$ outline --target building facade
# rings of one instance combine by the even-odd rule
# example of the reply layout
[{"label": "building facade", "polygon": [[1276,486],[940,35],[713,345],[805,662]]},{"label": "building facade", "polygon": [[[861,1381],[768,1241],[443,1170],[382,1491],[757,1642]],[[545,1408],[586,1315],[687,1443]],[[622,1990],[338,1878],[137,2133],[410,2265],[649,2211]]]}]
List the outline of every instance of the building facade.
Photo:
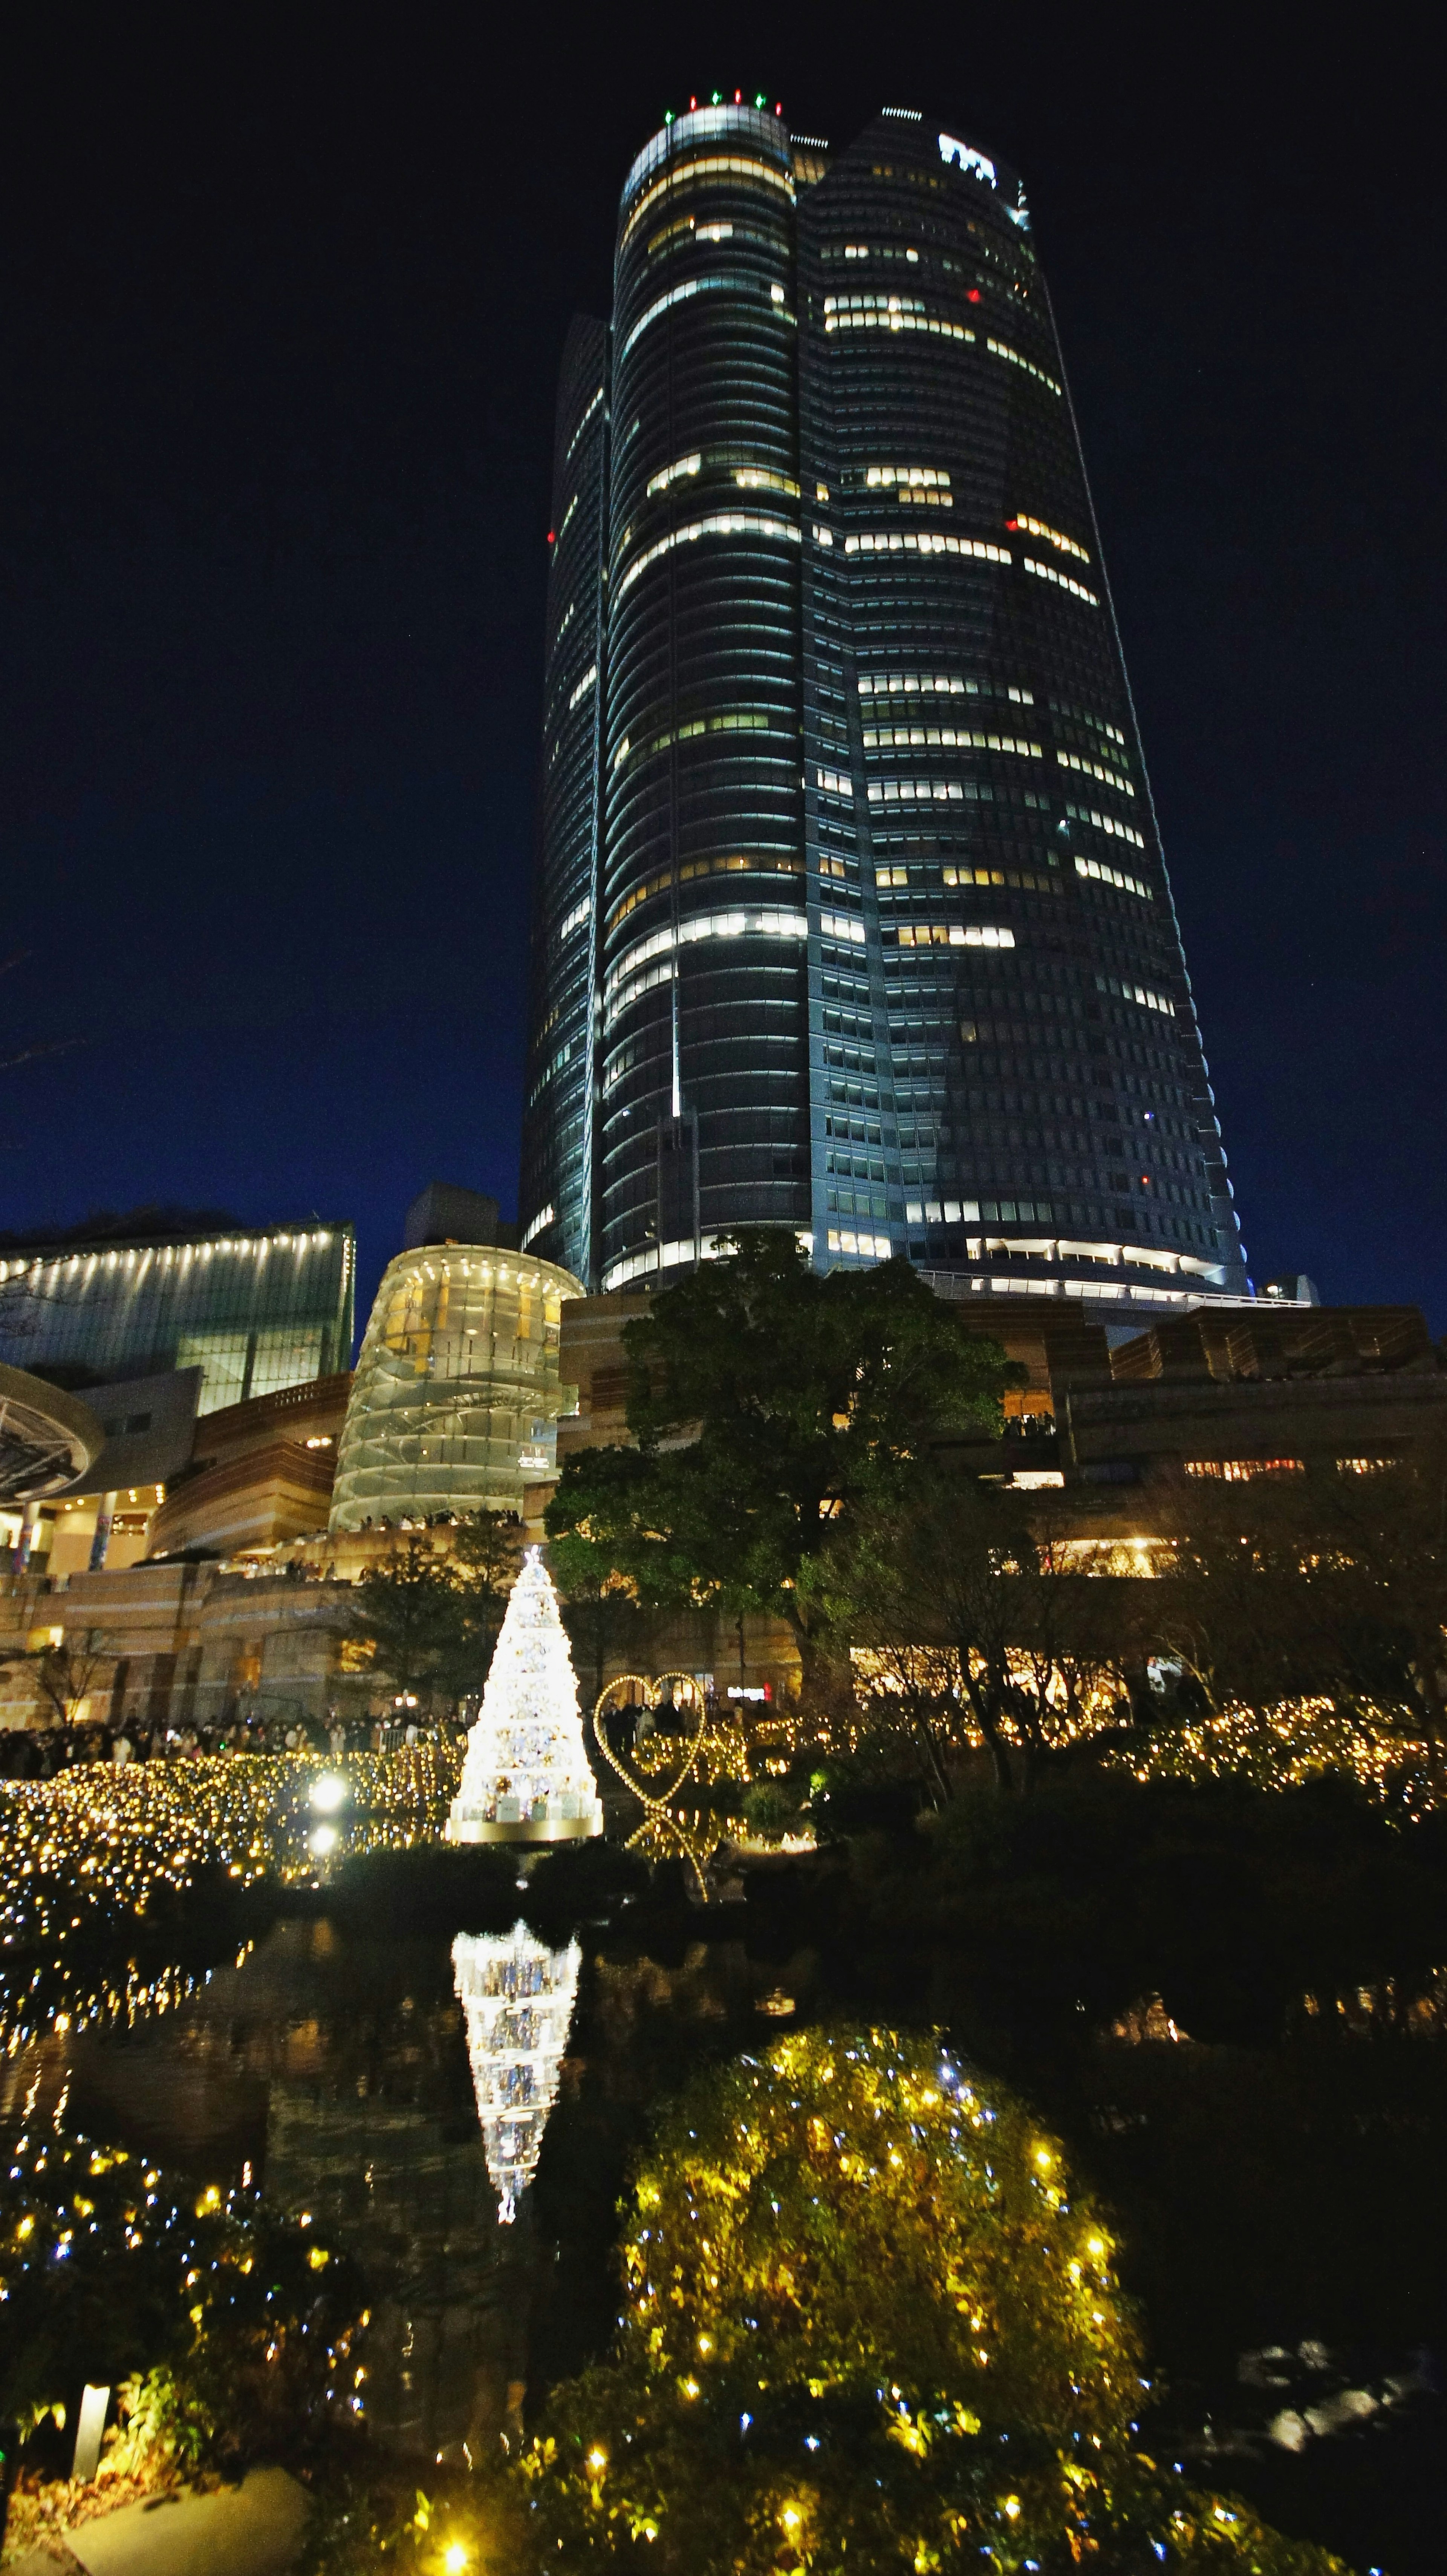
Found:
[{"label": "building facade", "polygon": [[887,110],[837,155],[738,101],[671,119],[634,161],[621,197],[611,325],[575,324],[565,355],[556,444],[539,882],[521,1220],[524,1244],[604,1291],[659,1278],[743,1222],[790,1226],[825,1264],[902,1255],[971,1292],[1117,1302],[1123,1311],[1247,1293],[1243,1252],[1062,359],[1020,181],[987,153],[907,110]]},{"label": "building facade", "polygon": [[32,1245],[0,1252],[0,1358],[78,1389],[195,1368],[202,1372],[196,1410],[199,1415],[330,1374],[349,1365],[353,1327],[356,1246],[349,1223],[249,1230],[221,1222],[185,1237],[165,1230]]}]

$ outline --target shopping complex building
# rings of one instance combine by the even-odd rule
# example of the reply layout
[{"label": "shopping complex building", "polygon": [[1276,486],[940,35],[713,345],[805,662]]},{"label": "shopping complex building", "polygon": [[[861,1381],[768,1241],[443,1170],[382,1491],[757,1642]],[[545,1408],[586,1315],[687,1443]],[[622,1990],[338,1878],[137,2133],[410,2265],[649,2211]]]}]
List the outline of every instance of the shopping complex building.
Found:
[{"label": "shopping complex building", "polygon": [[659,1277],[745,1222],[793,1228],[823,1265],[906,1255],[958,1294],[1073,1300],[1129,1318],[1249,1293],[1236,1215],[1063,362],[1020,180],[994,156],[912,110],[887,109],[842,151],[793,133],[768,102],[735,99],[671,117],[638,154],[621,193],[610,321],[577,320],[565,348],[557,418],[546,675],[541,876],[536,913],[521,1213],[523,1245],[603,1291]]}]

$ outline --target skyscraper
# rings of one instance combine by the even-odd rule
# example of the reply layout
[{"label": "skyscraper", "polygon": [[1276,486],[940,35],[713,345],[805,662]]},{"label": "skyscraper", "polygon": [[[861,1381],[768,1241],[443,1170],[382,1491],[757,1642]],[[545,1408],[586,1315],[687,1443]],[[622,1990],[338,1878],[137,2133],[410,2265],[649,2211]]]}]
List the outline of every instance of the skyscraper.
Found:
[{"label": "skyscraper", "polygon": [[761,1221],[794,1228],[822,1264],[907,1255],[966,1290],[1150,1303],[1245,1292],[1243,1253],[1063,364],[1020,181],[994,157],[909,110],[887,109],[842,153],[789,132],[781,115],[736,101],[672,118],[635,159],[620,200],[612,323],[576,322],[565,353],[556,445],[545,708],[543,830],[521,1214],[524,1246],[607,1289],[705,1256],[715,1231]]}]

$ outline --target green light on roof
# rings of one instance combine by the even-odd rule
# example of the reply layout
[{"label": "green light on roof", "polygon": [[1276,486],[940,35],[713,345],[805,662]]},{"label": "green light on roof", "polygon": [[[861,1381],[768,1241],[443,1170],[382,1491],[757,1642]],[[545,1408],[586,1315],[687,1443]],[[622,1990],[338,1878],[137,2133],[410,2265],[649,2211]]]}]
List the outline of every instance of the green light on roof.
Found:
[{"label": "green light on roof", "polygon": [[716,105],[721,104],[721,93],[717,92],[711,93],[711,104]]}]

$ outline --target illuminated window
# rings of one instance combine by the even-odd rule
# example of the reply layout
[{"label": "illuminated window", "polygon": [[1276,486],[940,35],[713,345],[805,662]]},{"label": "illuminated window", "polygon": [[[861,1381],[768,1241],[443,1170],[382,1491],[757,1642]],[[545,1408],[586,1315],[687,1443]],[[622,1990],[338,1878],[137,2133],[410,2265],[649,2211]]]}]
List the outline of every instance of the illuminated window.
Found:
[{"label": "illuminated window", "polygon": [[650,496],[668,489],[675,480],[696,475],[701,470],[703,460],[701,451],[679,459],[656,474],[647,483],[646,492]]},{"label": "illuminated window", "polygon": [[974,558],[1008,566],[1013,561],[1010,552],[989,542],[964,538],[935,531],[880,531],[848,537],[845,542],[846,555],[913,552],[923,555],[949,555]]},{"label": "illuminated window", "polygon": [[1052,544],[1059,550],[1087,564],[1092,560],[1086,549],[1070,537],[1027,514],[1022,513],[1005,522],[1008,529],[1036,536]]},{"label": "illuminated window", "polygon": [[1368,1475],[1390,1469],[1399,1463],[1397,1459],[1390,1457],[1350,1457],[1337,1459],[1336,1464],[1338,1472],[1343,1474]]},{"label": "illuminated window", "polygon": [[1135,1003],[1150,1010],[1174,1018],[1174,1007],[1170,1001],[1151,990],[1112,976],[1097,974],[1094,980],[1097,989]]},{"label": "illuminated window", "polygon": [[1001,697],[1013,703],[1033,705],[1035,701],[1032,690],[1011,684],[963,678],[958,675],[942,675],[892,673],[861,676],[856,684],[861,697],[892,695],[933,694]]},{"label": "illuminated window", "polygon": [[823,936],[857,945],[863,945],[865,941],[864,923],[858,917],[825,912],[821,916],[821,932]]},{"label": "illuminated window", "polygon": [[795,498],[799,497],[800,487],[797,481],[771,468],[750,465],[736,468],[733,474],[734,484],[745,489],[778,491]]},{"label": "illuminated window", "polygon": [[603,401],[604,388],[600,385],[596,390],[582,415],[570,441],[567,453],[569,461],[593,413]]},{"label": "illuminated window", "polygon": [[616,596],[621,597],[651,564],[678,546],[694,542],[705,536],[757,535],[799,544],[801,535],[799,526],[777,518],[747,512],[724,512],[710,515],[676,529],[637,556],[619,580]]},{"label": "illuminated window", "polygon": [[816,773],[817,786],[825,792],[842,797],[853,799],[853,782],[845,775],[831,769],[817,768]]},{"label": "illuminated window", "polygon": [[625,242],[648,208],[666,193],[684,184],[705,178],[735,176],[755,178],[783,192],[792,204],[795,199],[794,184],[788,176],[763,161],[738,155],[701,155],[677,165],[654,183],[643,193],[624,226],[622,238]]},{"label": "illuminated window", "polygon": [[1058,397],[1062,396],[1064,390],[1058,382],[1010,346],[991,337],[986,340],[990,353],[1000,356],[1021,369]]},{"label": "illuminated window", "polygon": [[[718,274],[687,279],[655,300],[644,312],[623,339],[619,353],[620,358],[626,356],[644,332],[667,311],[704,293],[718,291],[756,297],[761,291],[761,281],[751,274],[725,271]],[[782,290],[771,290],[770,308],[782,303]]]},{"label": "illuminated window", "polygon": [[1069,819],[1087,822],[1107,836],[1121,839],[1142,850],[1146,847],[1143,836],[1134,828],[1092,809],[1082,808],[1068,801],[1065,806],[1065,814]]},{"label": "illuminated window", "polygon": [[1271,1459],[1192,1460],[1183,1461],[1186,1474],[1193,1477],[1238,1482],[1248,1481],[1257,1476],[1304,1473],[1306,1463],[1296,1458],[1284,1457]]},{"label": "illuminated window", "polygon": [[556,540],[560,543],[578,506],[578,495],[574,494],[568,504],[559,525]]},{"label": "illuminated window", "polygon": [[896,499],[912,504],[953,507],[949,473],[943,469],[920,466],[877,465],[866,468],[865,482],[868,489],[893,489]]},{"label": "illuminated window", "polygon": [[575,710],[583,698],[595,685],[597,677],[597,667],[595,663],[584,674],[571,693],[569,700],[569,711]]},{"label": "illuminated window", "polygon": [[1135,795],[1135,787],[1124,775],[1073,752],[1057,749],[1057,762],[1063,767],[1092,777],[1131,797]]},{"label": "illuminated window", "polygon": [[531,1219],[520,1238],[520,1249],[525,1250],[537,1236],[555,1221],[555,1206],[550,1202]]},{"label": "illuminated window", "polygon": [[917,745],[991,750],[1039,759],[1043,757],[1042,747],[1028,738],[1008,736],[960,727],[899,725],[865,729],[862,738],[864,749],[905,748]]},{"label": "illuminated window", "polygon": [[951,865],[942,868],[942,881],[946,887],[1002,885],[1019,890],[1055,894],[1061,890],[1060,877],[1028,870],[1005,870],[982,867],[959,867]]},{"label": "illuminated window", "polygon": [[575,905],[561,923],[558,934],[560,940],[567,938],[587,921],[591,913],[591,898],[585,898]]},{"label": "illuminated window", "polygon": [[807,920],[803,914],[770,908],[697,915],[659,930],[624,953],[607,978],[610,996],[625,979],[655,957],[704,940],[754,935],[792,941],[807,938]]},{"label": "illuminated window", "polygon": [[651,876],[620,901],[609,916],[607,926],[610,932],[636,908],[676,882],[682,885],[701,878],[722,873],[761,872],[773,874],[804,874],[804,860],[793,853],[780,852],[764,854],[731,853],[683,862],[676,870],[666,869]]},{"label": "illuminated window", "polygon": [[932,924],[900,924],[893,933],[900,949],[939,945],[1001,950],[1014,949],[1016,942],[1013,930],[1007,927],[936,923]]},{"label": "illuminated window", "polygon": [[1064,589],[1072,596],[1093,607],[1100,605],[1097,595],[1071,577],[1050,566],[1039,563],[1025,555],[1022,559],[1025,569],[1033,575]]},{"label": "illuminated window", "polygon": [[867,260],[872,257],[883,262],[900,261],[913,265],[918,265],[920,255],[917,248],[900,244],[870,245],[847,243],[823,246],[820,255],[825,260],[842,258],[847,261]]},{"label": "illuminated window", "polygon": [[618,747],[612,760],[615,773],[631,755],[643,761],[677,744],[720,732],[765,733],[774,732],[794,738],[798,729],[786,718],[769,709],[724,710],[712,715],[690,719],[658,734],[636,746],[627,737]]},{"label": "illuminated window", "polygon": [[825,297],[825,335],[855,329],[921,332],[973,345],[976,335],[971,329],[938,317],[926,315],[921,298],[862,294]]},{"label": "illuminated window", "polygon": [[829,1230],[827,1238],[829,1250],[874,1260],[887,1260],[892,1257],[893,1247],[890,1237],[845,1230]]},{"label": "illuminated window", "polygon": [[1142,882],[1097,860],[1084,858],[1077,855],[1074,860],[1075,871],[1083,878],[1104,883],[1147,900],[1153,900],[1152,890]]}]

